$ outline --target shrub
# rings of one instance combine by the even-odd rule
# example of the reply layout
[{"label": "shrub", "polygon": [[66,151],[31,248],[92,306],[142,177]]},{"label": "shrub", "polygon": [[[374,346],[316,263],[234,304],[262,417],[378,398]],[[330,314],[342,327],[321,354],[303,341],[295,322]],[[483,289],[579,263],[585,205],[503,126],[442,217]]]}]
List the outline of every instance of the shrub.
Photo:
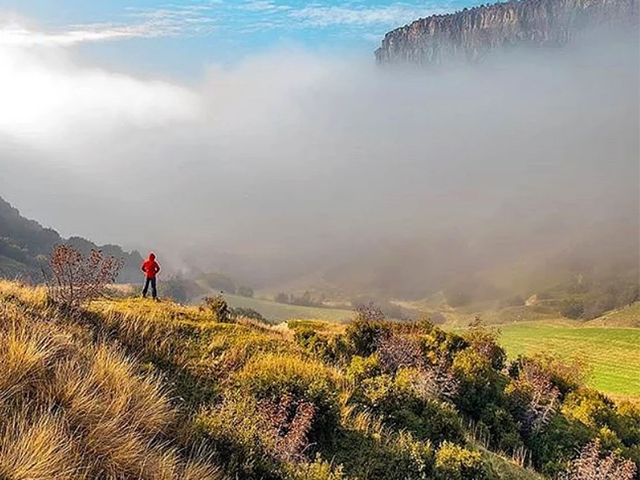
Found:
[{"label": "shrub", "polygon": [[413,389],[411,376],[414,372],[402,369],[395,378],[388,375],[382,375],[362,380],[356,399],[366,410],[379,416],[385,424],[391,427],[409,430],[421,439],[428,439],[435,443],[439,443],[446,439],[458,441],[462,441],[462,430],[457,413],[452,406],[430,398],[420,398]]},{"label": "shrub", "polygon": [[420,341],[425,352],[427,359],[433,364],[443,361],[452,362],[455,355],[469,346],[469,343],[460,335],[450,332],[446,332],[439,328],[435,327],[428,333],[421,336]]},{"label": "shrub", "polygon": [[537,371],[536,375],[543,375],[547,376],[554,387],[558,389],[561,399],[571,392],[583,387],[589,374],[585,359],[580,356],[576,356],[572,359],[568,361],[558,359],[546,354],[537,354],[532,357],[518,357],[509,367],[509,375],[513,378],[518,378],[521,369]]},{"label": "shrub", "polygon": [[259,402],[259,411],[265,423],[264,435],[268,436],[273,447],[274,455],[282,461],[293,461],[304,460],[303,453],[308,445],[308,436],[316,411],[314,405],[306,401],[297,399],[287,394],[283,394],[277,403],[267,399]]},{"label": "shrub", "polygon": [[505,388],[505,392],[511,412],[520,423],[525,434],[542,430],[549,423],[559,406],[560,390],[552,383],[552,373],[537,362],[526,359],[522,359],[517,372],[517,378],[511,381]]},{"label": "shrub", "polygon": [[376,351],[381,363],[387,371],[393,374],[401,367],[415,367],[420,368],[424,366],[424,355],[418,343],[412,339],[394,334],[389,332],[378,337]]},{"label": "shrub", "polygon": [[366,357],[372,354],[376,350],[379,340],[390,328],[383,323],[384,316],[380,310],[372,304],[359,307],[356,318],[347,326],[345,334],[347,343],[350,347],[352,354]]},{"label": "shrub", "polygon": [[629,402],[621,402],[617,407],[617,415],[615,422],[616,430],[621,439],[627,446],[640,445],[640,405]]},{"label": "shrub", "polygon": [[212,297],[205,297],[203,300],[204,304],[211,310],[215,317],[216,321],[223,323],[228,323],[232,322],[231,312],[225,299],[222,295],[217,295]]},{"label": "shrub", "polygon": [[562,407],[562,412],[567,416],[575,419],[590,427],[599,428],[610,425],[616,413],[614,403],[604,395],[594,390],[585,388],[568,395]]},{"label": "shrub", "polygon": [[329,345],[328,339],[319,335],[312,327],[303,327],[295,330],[294,337],[295,341],[306,350],[311,353],[325,359],[329,359],[332,357]]},{"label": "shrub", "polygon": [[251,287],[243,285],[239,285],[236,292],[239,295],[244,297],[251,298],[254,296],[254,291]]},{"label": "shrub", "polygon": [[582,448],[578,457],[572,461],[570,466],[566,473],[562,476],[562,480],[633,480],[636,475],[637,468],[635,464],[628,460],[621,459],[617,454],[613,453],[603,456],[600,451],[600,446],[598,442],[591,442]]},{"label": "shrub", "polygon": [[351,358],[351,362],[347,368],[346,373],[347,378],[355,383],[359,383],[366,379],[380,375],[382,372],[382,366],[378,357],[375,354],[368,357],[355,356]]},{"label": "shrub", "polygon": [[54,301],[69,309],[76,309],[87,302],[100,296],[108,284],[113,282],[123,265],[123,261],[114,257],[106,257],[102,255],[101,251],[93,249],[87,258],[72,246],[66,245],[58,245],[54,249],[49,259],[49,270],[46,274],[49,297]]},{"label": "shrub", "polygon": [[445,359],[438,359],[435,364],[426,364],[421,368],[411,370],[412,374],[410,377],[411,388],[418,397],[424,399],[434,399],[442,401],[451,401],[456,397],[459,387],[459,382]]},{"label": "shrub", "polygon": [[498,339],[500,332],[498,329],[486,327],[482,322],[480,317],[476,317],[463,336],[471,348],[486,358],[490,359],[492,368],[496,370],[500,370],[504,367],[506,359],[506,353],[503,348],[499,346]]},{"label": "shrub", "polygon": [[421,441],[409,432],[401,432],[394,434],[382,429],[371,427],[371,418],[366,416],[363,420],[367,427],[366,431],[349,429],[344,432],[345,439],[341,444],[341,448],[335,451],[336,459],[344,465],[344,470],[351,478],[366,480],[433,480],[434,454],[430,441]]},{"label": "shrub", "polygon": [[344,475],[342,466],[334,467],[328,462],[322,459],[319,453],[312,462],[295,464],[287,466],[287,471],[286,480],[348,480]]},{"label": "shrub", "polygon": [[526,441],[527,448],[531,451],[534,467],[546,476],[554,478],[567,469],[574,454],[592,439],[593,431],[580,422],[572,419],[568,419],[559,414],[555,414],[544,430],[532,434]]},{"label": "shrub", "polygon": [[499,403],[502,389],[502,380],[499,374],[491,367],[491,360],[472,349],[468,348],[457,354],[453,362],[452,368],[459,382],[459,390],[455,402],[462,412],[472,418],[477,420],[486,405],[490,403]]},{"label": "shrub", "polygon": [[289,304],[290,300],[288,294],[284,292],[280,292],[274,297],[274,301],[278,303]]},{"label": "shrub", "polygon": [[224,399],[220,404],[213,408],[204,410],[197,415],[194,422],[194,429],[201,436],[213,447],[215,454],[214,458],[222,465],[227,473],[244,479],[279,480],[280,476],[276,473],[280,464],[273,454],[273,445],[269,444],[270,439],[266,433],[265,422],[258,412],[258,404],[254,399],[239,395],[234,395]]},{"label": "shrub", "polygon": [[514,417],[506,409],[494,404],[489,404],[483,411],[480,417],[480,424],[485,430],[488,435],[488,446],[492,448],[510,453],[523,446],[523,443]]},{"label": "shrub", "polygon": [[436,478],[444,480],[486,480],[490,478],[486,470],[478,452],[472,452],[449,442],[444,442],[440,447],[436,453],[435,459],[436,471]]},{"label": "shrub", "polygon": [[329,439],[337,426],[339,414],[336,380],[332,371],[322,364],[316,361],[307,361],[297,356],[286,354],[265,354],[254,356],[241,370],[237,378],[241,387],[259,401],[264,400],[279,402],[286,394],[298,401],[304,401],[313,405],[316,413],[309,435],[311,441],[324,441]]}]

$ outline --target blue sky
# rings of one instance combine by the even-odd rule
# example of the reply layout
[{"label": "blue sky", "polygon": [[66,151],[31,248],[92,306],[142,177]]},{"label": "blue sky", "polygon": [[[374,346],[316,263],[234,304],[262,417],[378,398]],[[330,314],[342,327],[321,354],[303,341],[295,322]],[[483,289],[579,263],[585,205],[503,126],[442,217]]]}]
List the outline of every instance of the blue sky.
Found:
[{"label": "blue sky", "polygon": [[31,34],[35,29],[40,35],[41,41],[77,45],[86,58],[110,66],[136,70],[140,73],[176,72],[192,73],[211,63],[228,63],[270,49],[281,47],[295,47],[320,51],[348,51],[373,58],[372,54],[385,32],[421,17],[452,11],[473,4],[468,0],[416,0],[394,1],[333,0],[322,2],[299,0],[134,0],[98,1],[76,0],[1,0],[0,5],[0,22],[4,19],[5,26],[18,23],[21,29],[26,24]]}]

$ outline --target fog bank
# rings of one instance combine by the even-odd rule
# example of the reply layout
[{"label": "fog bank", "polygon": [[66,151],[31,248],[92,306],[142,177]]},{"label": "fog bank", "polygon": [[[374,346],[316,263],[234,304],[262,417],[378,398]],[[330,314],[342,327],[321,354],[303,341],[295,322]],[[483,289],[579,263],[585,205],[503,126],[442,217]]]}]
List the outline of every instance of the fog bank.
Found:
[{"label": "fog bank", "polygon": [[325,281],[356,289],[374,288],[372,279],[387,278],[376,288],[394,295],[427,293],[448,275],[464,275],[492,264],[516,264],[520,260],[541,262],[573,249],[597,256],[606,251],[628,263],[637,258],[639,202],[639,75],[637,35],[590,39],[562,50],[514,52],[482,65],[427,71],[378,69],[370,59],[318,56],[302,51],[278,51],[245,60],[225,69],[212,66],[196,86],[133,77],[84,65],[69,48],[0,46],[0,194],[27,214],[67,235],[81,235],[101,243],[119,243],[144,250],[161,250],[176,267],[225,270],[261,287],[311,275],[308,282]]}]

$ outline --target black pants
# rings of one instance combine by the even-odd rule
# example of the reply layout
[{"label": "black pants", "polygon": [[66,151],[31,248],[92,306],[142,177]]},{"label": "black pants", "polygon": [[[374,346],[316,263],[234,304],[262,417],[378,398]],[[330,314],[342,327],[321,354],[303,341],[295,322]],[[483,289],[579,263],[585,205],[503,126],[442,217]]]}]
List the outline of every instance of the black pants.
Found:
[{"label": "black pants", "polygon": [[146,297],[148,290],[150,284],[151,286],[152,296],[154,299],[157,298],[156,279],[157,278],[146,278],[145,286],[144,287],[142,293],[143,297]]}]

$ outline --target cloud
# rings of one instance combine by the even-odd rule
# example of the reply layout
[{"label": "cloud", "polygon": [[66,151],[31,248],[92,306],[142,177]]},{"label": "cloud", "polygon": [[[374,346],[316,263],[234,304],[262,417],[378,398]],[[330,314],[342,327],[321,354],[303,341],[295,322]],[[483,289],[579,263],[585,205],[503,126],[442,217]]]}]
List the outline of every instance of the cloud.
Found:
[{"label": "cloud", "polygon": [[159,9],[128,9],[127,22],[102,22],[73,25],[54,31],[47,32],[30,29],[14,20],[0,25],[0,45],[17,46],[43,46],[66,47],[84,43],[123,40],[137,38],[151,38],[188,35],[206,35],[212,33],[215,29],[216,20],[209,14],[216,3],[204,5],[167,6]]},{"label": "cloud", "polygon": [[66,49],[51,47],[51,43],[45,43],[46,49],[36,47],[41,44],[32,42],[7,45],[0,43],[0,77],[2,81],[0,92],[0,133],[47,147],[58,145],[70,136],[85,136],[85,142],[96,135],[111,134],[115,131],[130,128],[142,128],[183,121],[198,115],[197,96],[186,88],[164,81],[146,81],[96,68],[81,67],[73,62]]},{"label": "cloud", "polygon": [[270,13],[279,12],[285,12],[289,11],[294,8],[288,5],[277,4],[272,0],[252,0],[240,5],[237,9],[254,12]]},{"label": "cloud", "polygon": [[435,14],[445,13],[447,10],[430,5],[421,6],[399,3],[389,5],[372,7],[360,6],[334,6],[312,5],[294,10],[289,14],[292,19],[301,20],[306,26],[325,27],[338,25],[357,26],[386,25],[401,25],[420,18]]},{"label": "cloud", "polygon": [[229,3],[218,0],[206,1],[194,1],[184,4],[168,4],[152,8],[128,7],[110,22],[97,22],[63,26],[45,31],[25,27],[25,22],[16,20],[0,22],[0,45],[66,47],[87,43],[120,41],[139,38],[180,37],[185,36],[206,36],[218,33],[227,36],[246,35],[261,31],[298,31],[302,29],[320,30],[340,26],[345,34],[355,33],[357,38],[362,38],[362,30],[373,28],[390,28],[407,23],[417,18],[448,11],[433,4],[396,2],[388,5],[372,6],[358,5],[349,2],[335,5],[309,4],[301,6],[270,0],[251,0],[241,3]]}]

